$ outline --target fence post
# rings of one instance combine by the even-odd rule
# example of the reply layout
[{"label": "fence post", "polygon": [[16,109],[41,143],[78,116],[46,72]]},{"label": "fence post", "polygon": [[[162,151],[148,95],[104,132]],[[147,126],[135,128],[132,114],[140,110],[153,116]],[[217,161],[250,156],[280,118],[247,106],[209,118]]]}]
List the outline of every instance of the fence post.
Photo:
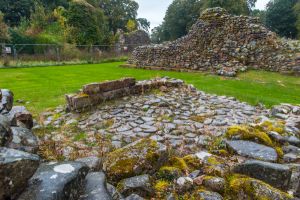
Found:
[{"label": "fence post", "polygon": [[60,60],[60,50],[59,45],[56,45],[56,50],[57,58],[57,62],[60,62],[61,58]]}]

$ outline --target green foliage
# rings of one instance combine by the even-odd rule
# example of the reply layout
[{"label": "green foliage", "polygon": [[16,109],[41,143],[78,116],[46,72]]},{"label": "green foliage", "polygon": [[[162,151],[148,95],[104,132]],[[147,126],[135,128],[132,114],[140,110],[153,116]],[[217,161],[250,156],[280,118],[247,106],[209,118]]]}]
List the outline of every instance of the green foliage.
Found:
[{"label": "green foliage", "polygon": [[130,19],[130,21],[129,19],[126,25],[126,28],[128,31],[129,32],[135,31],[137,29],[137,25],[135,21],[135,20]]},{"label": "green foliage", "polygon": [[3,42],[9,39],[9,36],[8,27],[5,23],[3,17],[3,15],[0,11],[0,42]]},{"label": "green foliage", "polygon": [[[266,16],[266,24],[268,28],[277,33],[281,36],[284,37],[295,38],[297,35],[297,30],[295,25],[297,20],[297,16],[293,9],[298,0],[273,0],[268,3],[267,7]],[[297,11],[297,7],[295,10]]]},{"label": "green foliage", "polygon": [[144,31],[148,32],[150,27],[150,23],[147,19],[143,18],[139,18],[137,19],[138,29],[142,30],[146,30]]},{"label": "green foliage", "polygon": [[127,22],[131,19],[136,19],[137,15],[137,11],[139,7],[138,3],[133,0],[100,0],[99,4],[100,6],[103,10],[108,19],[110,31],[112,31],[116,33],[118,29],[126,30],[126,26]]},{"label": "green foliage", "polygon": [[296,28],[298,33],[297,34],[299,40],[300,38],[300,1],[298,1],[295,5],[293,9],[294,9],[294,13],[296,14],[297,21],[296,19]]},{"label": "green foliage", "polygon": [[102,43],[105,39],[105,35],[107,35],[107,26],[105,17],[101,9],[97,8],[83,0],[79,0],[77,1],[73,1],[70,5],[68,10],[66,14],[67,24],[70,28],[69,41],[78,44],[85,44],[89,45]]},{"label": "green foliage", "polygon": [[1,0],[0,6],[0,10],[3,14],[4,12],[4,19],[6,23],[10,26],[16,26],[20,23],[22,18],[30,19],[31,10],[33,10],[34,6],[35,0]]}]

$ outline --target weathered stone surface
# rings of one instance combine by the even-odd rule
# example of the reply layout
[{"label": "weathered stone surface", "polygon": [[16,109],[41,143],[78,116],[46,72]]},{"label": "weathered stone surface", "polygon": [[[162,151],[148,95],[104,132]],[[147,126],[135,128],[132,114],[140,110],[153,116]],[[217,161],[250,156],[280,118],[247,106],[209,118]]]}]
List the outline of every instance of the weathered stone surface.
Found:
[{"label": "weathered stone surface", "polygon": [[9,142],[7,146],[10,148],[17,149],[23,151],[25,151],[31,153],[36,153],[38,149],[38,140],[36,136],[28,129],[27,128],[15,127],[11,127],[13,138],[11,142]]},{"label": "weathered stone surface", "polygon": [[139,194],[137,195],[144,196],[149,196],[154,193],[154,191],[151,186],[151,178],[148,174],[144,174],[144,175],[137,176],[125,179],[121,181],[118,185],[118,191],[124,195],[124,196],[128,196],[132,193]]},{"label": "weathered stone surface", "polygon": [[102,168],[102,159],[95,156],[89,156],[91,157],[86,157],[77,159],[76,161],[85,163],[90,169],[92,171],[100,171]]},{"label": "weathered stone surface", "polygon": [[149,139],[143,139],[135,142],[122,148],[108,154],[103,164],[103,170],[107,173],[108,179],[115,182],[125,178],[148,173],[152,173],[162,165],[168,159],[166,146]]},{"label": "weathered stone surface", "polygon": [[8,117],[10,121],[12,126],[16,126],[23,127],[29,129],[31,129],[33,126],[33,119],[31,113],[23,106],[14,106],[11,111],[7,114],[7,118]]},{"label": "weathered stone surface", "polygon": [[27,182],[34,173],[38,167],[39,163],[39,156],[20,151],[8,148],[0,147],[0,199],[14,199],[24,190],[27,185]]},{"label": "weathered stone surface", "polygon": [[292,196],[275,188],[274,188],[267,184],[259,180],[247,177],[240,177],[234,176],[236,177],[232,177],[229,183],[229,187],[228,189],[232,191],[230,191],[231,199],[260,199],[262,198],[276,200],[290,200],[294,199]]},{"label": "weathered stone surface", "polygon": [[5,89],[0,89],[0,115],[1,113],[4,114],[8,113],[12,108],[13,106],[13,101],[14,97],[13,93],[9,90]]},{"label": "weathered stone surface", "polygon": [[55,163],[46,163],[41,165],[38,169],[34,175],[29,181],[29,187],[23,192],[19,198],[19,200],[29,200],[27,199],[36,200],[73,200],[78,199],[80,195],[84,185],[85,176],[86,176],[89,170],[88,166],[81,162],[63,162],[59,163],[53,162]]},{"label": "weathered stone surface", "polygon": [[285,165],[266,162],[255,160],[249,160],[237,166],[232,170],[237,173],[244,174],[253,178],[261,180],[271,185],[272,186],[282,190],[287,191],[291,177],[292,172],[290,168],[289,167]]},{"label": "weathered stone surface", "polygon": [[146,200],[140,196],[136,194],[131,194],[131,195],[125,198],[125,200]]},{"label": "weathered stone surface", "polygon": [[224,192],[226,183],[224,179],[219,177],[204,176],[203,179],[203,184],[205,187],[210,189],[211,190],[215,192],[222,193]]},{"label": "weathered stone surface", "polygon": [[200,191],[199,193],[198,191],[198,196],[200,199],[207,200],[223,200],[223,198],[219,193],[208,191]]},{"label": "weathered stone surface", "polygon": [[5,145],[12,140],[12,133],[11,131],[9,119],[5,116],[0,114],[0,146],[4,146]]},{"label": "weathered stone surface", "polygon": [[104,173],[102,172],[92,172],[87,175],[85,179],[85,186],[84,193],[81,197],[80,199],[87,200],[112,200],[112,198],[108,191],[106,183],[106,178]]},{"label": "weathered stone surface", "polygon": [[83,93],[88,94],[88,95],[100,93],[116,90],[123,88],[131,87],[135,85],[135,81],[136,82],[134,78],[123,78],[125,79],[110,81],[99,83],[94,83],[83,86]]},{"label": "weathered stone surface", "polygon": [[267,146],[248,141],[238,140],[233,140],[231,141],[226,141],[227,147],[231,150],[240,155],[243,156],[256,159],[273,162],[276,162],[278,158],[277,152],[272,148]]},{"label": "weathered stone surface", "polygon": [[154,45],[137,47],[133,52],[128,62],[138,67],[153,68],[159,68],[167,70],[176,70],[181,71],[185,70],[204,71],[210,71],[216,74],[227,76],[233,76],[240,71],[245,71],[248,67],[252,67],[256,69],[262,69],[272,71],[292,71],[294,66],[297,65],[294,58],[296,53],[300,51],[300,45],[296,48],[287,42],[278,38],[275,33],[268,30],[259,22],[258,18],[254,18],[245,16],[234,16],[227,13],[224,9],[218,8],[212,8],[204,11],[197,22],[192,27],[187,35],[172,42],[168,42],[158,45]]}]

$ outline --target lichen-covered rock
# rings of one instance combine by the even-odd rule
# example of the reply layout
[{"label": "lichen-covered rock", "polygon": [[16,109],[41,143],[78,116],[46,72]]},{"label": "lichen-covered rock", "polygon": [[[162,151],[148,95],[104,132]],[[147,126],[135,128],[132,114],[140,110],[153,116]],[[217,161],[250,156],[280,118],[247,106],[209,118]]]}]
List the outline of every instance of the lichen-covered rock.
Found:
[{"label": "lichen-covered rock", "polygon": [[105,174],[102,172],[92,172],[87,175],[85,179],[84,193],[80,198],[80,199],[85,200],[111,200],[113,199],[108,191],[107,186]]},{"label": "lichen-covered rock", "polygon": [[139,195],[145,197],[153,195],[154,191],[154,190],[152,187],[151,178],[148,174],[144,174],[144,175],[137,176],[125,179],[120,182],[119,183],[117,187],[118,191],[125,196],[129,196],[132,193],[138,194]]},{"label": "lichen-covered rock", "polygon": [[223,200],[223,198],[219,193],[215,192],[208,191],[202,190],[198,192],[197,197],[202,200]]},{"label": "lichen-covered rock", "polygon": [[151,174],[153,173],[168,160],[167,150],[166,146],[159,143],[150,139],[141,139],[131,144],[117,150],[108,154],[103,164],[103,168],[107,175],[109,180],[116,182],[122,179],[130,177],[147,173]]},{"label": "lichen-covered rock", "polygon": [[17,149],[23,151],[25,151],[31,153],[36,153],[38,149],[38,140],[36,136],[28,129],[27,128],[15,127],[11,127],[13,138],[11,142],[9,142],[7,146],[10,148]]},{"label": "lichen-covered rock", "polygon": [[12,126],[16,126],[23,127],[29,129],[31,129],[33,126],[33,118],[30,112],[23,106],[13,106],[11,110],[7,115],[10,121]]},{"label": "lichen-covered rock", "polygon": [[239,155],[252,158],[266,161],[275,162],[277,161],[278,157],[276,150],[270,147],[252,142],[250,141],[237,140],[233,140],[231,141],[226,141],[226,144],[229,149]]},{"label": "lichen-covered rock", "polygon": [[259,180],[251,178],[245,176],[233,175],[233,176],[229,178],[229,187],[227,192],[230,197],[230,199],[259,199],[286,200],[290,200],[294,198],[292,196],[273,187]]},{"label": "lichen-covered rock", "polygon": [[218,177],[208,176],[204,176],[203,179],[203,185],[207,188],[215,192],[222,193],[224,192],[226,183],[225,179]]},{"label": "lichen-covered rock", "polygon": [[88,166],[81,162],[62,162],[60,163],[54,162],[50,163],[45,163],[40,166],[34,175],[29,181],[29,185],[27,189],[23,192],[19,198],[19,200],[74,200],[79,198],[84,185],[84,181],[87,174],[89,170]]},{"label": "lichen-covered rock", "polygon": [[0,146],[4,146],[5,145],[12,140],[12,133],[11,131],[9,119],[3,115],[0,114]]},{"label": "lichen-covered rock", "polygon": [[245,16],[235,16],[228,14],[228,12],[221,8],[210,8],[203,12],[199,19],[192,27],[187,35],[172,42],[167,42],[162,44],[137,47],[133,52],[128,62],[139,67],[150,67],[155,66],[160,68],[172,70],[185,70],[208,71],[225,76],[233,76],[240,71],[244,71],[249,67],[271,71],[293,71],[293,67],[300,65],[296,63],[296,53],[300,51],[300,44],[295,48],[287,42],[277,37],[275,33],[271,32],[262,25],[257,18]]},{"label": "lichen-covered rock", "polygon": [[266,162],[255,160],[249,160],[244,163],[237,165],[233,170],[234,172],[247,175],[248,176],[261,180],[279,189],[287,191],[291,177],[292,172],[290,168],[288,166],[280,164]]},{"label": "lichen-covered rock", "polygon": [[8,148],[0,147],[0,199],[14,199],[24,190],[27,185],[27,182],[30,178],[35,172],[38,167],[40,158],[36,155]]},{"label": "lichen-covered rock", "polygon": [[13,101],[14,97],[13,93],[9,90],[5,89],[0,89],[0,114],[5,114],[7,113],[12,109],[13,105]]}]

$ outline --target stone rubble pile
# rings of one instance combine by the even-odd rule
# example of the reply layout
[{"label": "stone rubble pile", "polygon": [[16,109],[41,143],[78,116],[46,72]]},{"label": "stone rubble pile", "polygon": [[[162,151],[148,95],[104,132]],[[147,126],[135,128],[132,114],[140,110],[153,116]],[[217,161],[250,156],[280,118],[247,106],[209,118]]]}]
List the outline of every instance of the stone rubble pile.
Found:
[{"label": "stone rubble pile", "polygon": [[[102,102],[103,94],[108,95],[113,101],[103,103],[86,112],[67,112],[61,107],[43,114],[44,124],[36,125],[29,117],[30,113],[26,109],[12,106],[13,94],[7,90],[1,90],[1,98],[0,105],[2,109],[0,115],[0,200],[12,199],[27,200],[98,200],[189,199],[221,200],[226,199],[258,199],[287,200],[300,198],[300,106],[283,104],[267,109],[261,106],[255,107],[229,97],[207,94],[183,83],[183,81],[166,77],[137,82],[132,78],[86,85],[79,94],[85,94],[94,100],[100,96],[101,101],[95,100],[95,105]],[[57,154],[61,154],[56,160],[49,156],[54,147]],[[105,146],[104,141],[109,141],[110,146]],[[39,140],[32,132],[39,134]],[[141,91],[133,94],[128,91]],[[100,137],[100,143],[95,142]]]},{"label": "stone rubble pile", "polygon": [[229,14],[223,8],[212,8],[206,10],[192,27],[187,35],[172,42],[168,42],[160,44],[137,47],[133,52],[129,61],[130,67],[140,67],[150,69],[157,69],[187,71],[206,71],[225,76],[234,76],[239,72],[247,70],[248,68],[296,74],[300,75],[300,54],[300,43],[289,41],[278,38],[275,33],[271,32],[262,25],[257,18],[245,16],[233,16]]}]

